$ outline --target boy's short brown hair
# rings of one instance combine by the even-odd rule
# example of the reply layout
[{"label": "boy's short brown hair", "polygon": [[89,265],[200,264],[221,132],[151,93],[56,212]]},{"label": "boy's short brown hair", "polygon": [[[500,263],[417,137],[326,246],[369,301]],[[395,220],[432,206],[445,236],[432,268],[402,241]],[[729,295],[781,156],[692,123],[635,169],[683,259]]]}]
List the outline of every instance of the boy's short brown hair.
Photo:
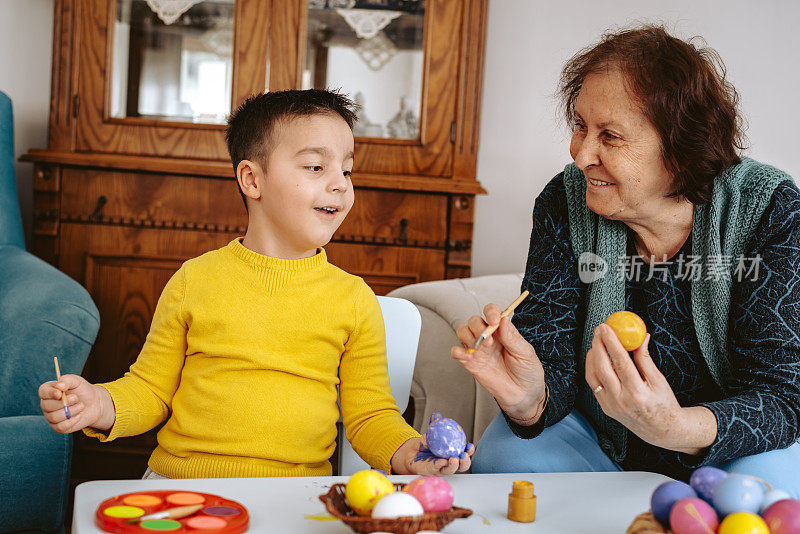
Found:
[{"label": "boy's short brown hair", "polygon": [[[317,115],[334,114],[340,116],[352,128],[356,120],[356,104],[349,98],[333,90],[307,89],[309,90],[288,90],[256,94],[249,97],[229,117],[226,130],[226,140],[233,167],[235,173],[241,160],[252,160],[266,166],[273,143],[273,134],[278,123],[298,117]],[[245,193],[239,191],[246,205]]]}]

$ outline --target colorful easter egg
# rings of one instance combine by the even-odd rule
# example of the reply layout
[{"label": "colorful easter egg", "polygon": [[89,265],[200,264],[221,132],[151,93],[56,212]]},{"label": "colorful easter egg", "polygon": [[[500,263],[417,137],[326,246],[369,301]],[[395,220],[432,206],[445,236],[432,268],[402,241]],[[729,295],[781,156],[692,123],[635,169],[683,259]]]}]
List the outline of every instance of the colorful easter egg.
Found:
[{"label": "colorful easter egg", "polygon": [[424,476],[416,479],[409,483],[404,489],[404,491],[415,497],[422,505],[425,513],[431,513],[448,511],[452,507],[454,499],[454,495],[452,487],[444,478],[433,476]]},{"label": "colorful easter egg", "polygon": [[717,484],[729,476],[729,472],[713,467],[707,466],[696,469],[692,474],[688,482],[696,492],[700,498],[704,499],[707,503],[712,503],[713,491]]},{"label": "colorful easter egg", "polygon": [[647,333],[644,321],[635,313],[628,311],[620,311],[610,315],[605,322],[614,331],[620,342],[627,351],[632,351],[638,348],[644,341]]},{"label": "colorful easter egg", "polygon": [[762,518],[754,514],[742,512],[737,512],[729,515],[723,520],[719,527],[718,534],[770,534],[770,531]]},{"label": "colorful easter egg", "polygon": [[764,511],[763,518],[770,530],[771,534],[795,534],[800,533],[800,502],[793,499],[785,499],[774,503]]},{"label": "colorful easter egg", "polygon": [[456,421],[447,418],[443,418],[439,412],[435,412],[431,415],[431,419],[426,434],[426,442],[429,450],[436,456],[442,458],[460,457],[465,451],[467,443],[465,434],[462,428]]},{"label": "colorful easter egg", "polygon": [[730,514],[737,512],[745,512],[757,515],[764,497],[765,489],[762,483],[752,477],[739,474],[732,474],[719,482],[714,490],[712,499],[714,507],[718,513],[719,517],[723,518]]},{"label": "colorful easter egg", "polygon": [[669,524],[673,534],[705,534],[714,533],[719,525],[719,521],[716,513],[712,507],[705,501],[699,498],[690,498],[679,499],[673,506],[670,513]]},{"label": "colorful easter egg", "polygon": [[660,484],[654,491],[651,497],[651,509],[654,516],[658,521],[664,525],[668,525],[671,510],[674,504],[678,501],[685,498],[696,498],[698,494],[687,484],[680,481],[670,481]]},{"label": "colorful easter egg", "polygon": [[779,489],[770,489],[765,492],[762,502],[760,506],[759,513],[761,515],[773,504],[781,500],[790,499],[790,495],[786,491]]},{"label": "colorful easter egg", "polygon": [[363,470],[357,472],[352,475],[346,484],[345,489],[345,496],[349,505],[354,511],[360,515],[370,515],[374,506],[383,496],[394,492],[394,487],[387,477],[375,470]]},{"label": "colorful easter egg", "polygon": [[372,518],[383,518],[392,519],[403,516],[416,516],[425,514],[423,508],[419,501],[411,495],[403,492],[397,492],[383,496],[372,509]]}]

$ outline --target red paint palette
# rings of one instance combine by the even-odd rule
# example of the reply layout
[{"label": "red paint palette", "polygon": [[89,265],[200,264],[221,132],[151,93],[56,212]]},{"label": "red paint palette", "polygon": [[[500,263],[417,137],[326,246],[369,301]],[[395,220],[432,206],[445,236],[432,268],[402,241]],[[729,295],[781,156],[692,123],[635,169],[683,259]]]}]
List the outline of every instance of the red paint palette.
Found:
[{"label": "red paint palette", "polygon": [[[239,534],[247,531],[249,523],[249,516],[246,508],[237,502],[216,495],[197,492],[154,490],[153,491],[137,492],[115,496],[104,501],[98,506],[95,516],[95,523],[102,531],[118,534],[153,534],[162,533],[223,534]],[[190,505],[202,505],[201,509],[189,516],[175,519],[167,518],[153,519],[132,523],[128,521],[171,509]]]}]

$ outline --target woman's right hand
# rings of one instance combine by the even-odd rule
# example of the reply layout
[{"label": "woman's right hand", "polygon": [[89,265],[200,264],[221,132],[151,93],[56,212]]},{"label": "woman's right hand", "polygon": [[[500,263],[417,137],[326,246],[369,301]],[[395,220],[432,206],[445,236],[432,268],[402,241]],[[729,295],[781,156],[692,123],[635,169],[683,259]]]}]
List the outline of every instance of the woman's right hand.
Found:
[{"label": "woman's right hand", "polygon": [[[115,411],[113,401],[107,390],[99,385],[92,384],[79,375],[62,375],[60,381],[51,381],[43,383],[39,388],[38,393],[40,400],[40,406],[47,421],[56,432],[66,434],[80,430],[86,427],[92,427],[102,431],[107,431],[112,427],[115,420]],[[64,393],[71,417],[67,419],[62,399]]]},{"label": "woman's right hand", "polygon": [[[465,347],[456,346],[451,349],[451,354],[497,401],[503,411],[513,419],[531,424],[535,423],[543,412],[546,399],[543,367],[531,344],[527,342],[511,322],[509,317],[501,318],[501,309],[495,304],[489,304],[484,309],[485,320],[479,316],[472,316],[465,325],[459,325],[456,334]],[[470,353],[466,347],[471,347],[488,325],[495,325],[499,323],[497,330],[481,344],[477,350]]]}]

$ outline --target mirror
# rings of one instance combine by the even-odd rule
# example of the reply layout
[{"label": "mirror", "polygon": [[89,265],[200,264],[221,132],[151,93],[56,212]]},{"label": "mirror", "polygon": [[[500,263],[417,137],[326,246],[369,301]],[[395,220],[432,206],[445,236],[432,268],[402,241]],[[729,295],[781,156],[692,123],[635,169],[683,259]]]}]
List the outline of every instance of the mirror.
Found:
[{"label": "mirror", "polygon": [[231,106],[234,0],[184,1],[179,3],[184,11],[174,11],[176,2],[169,0],[160,5],[159,0],[117,0],[112,57],[110,93],[110,114],[113,119],[133,117],[166,121],[224,124]]},{"label": "mirror", "polygon": [[360,105],[359,118],[353,129],[355,136],[366,137],[402,139],[418,139],[423,71],[423,37],[425,6],[424,0],[308,0],[307,41],[302,83],[303,88],[339,89]]}]

